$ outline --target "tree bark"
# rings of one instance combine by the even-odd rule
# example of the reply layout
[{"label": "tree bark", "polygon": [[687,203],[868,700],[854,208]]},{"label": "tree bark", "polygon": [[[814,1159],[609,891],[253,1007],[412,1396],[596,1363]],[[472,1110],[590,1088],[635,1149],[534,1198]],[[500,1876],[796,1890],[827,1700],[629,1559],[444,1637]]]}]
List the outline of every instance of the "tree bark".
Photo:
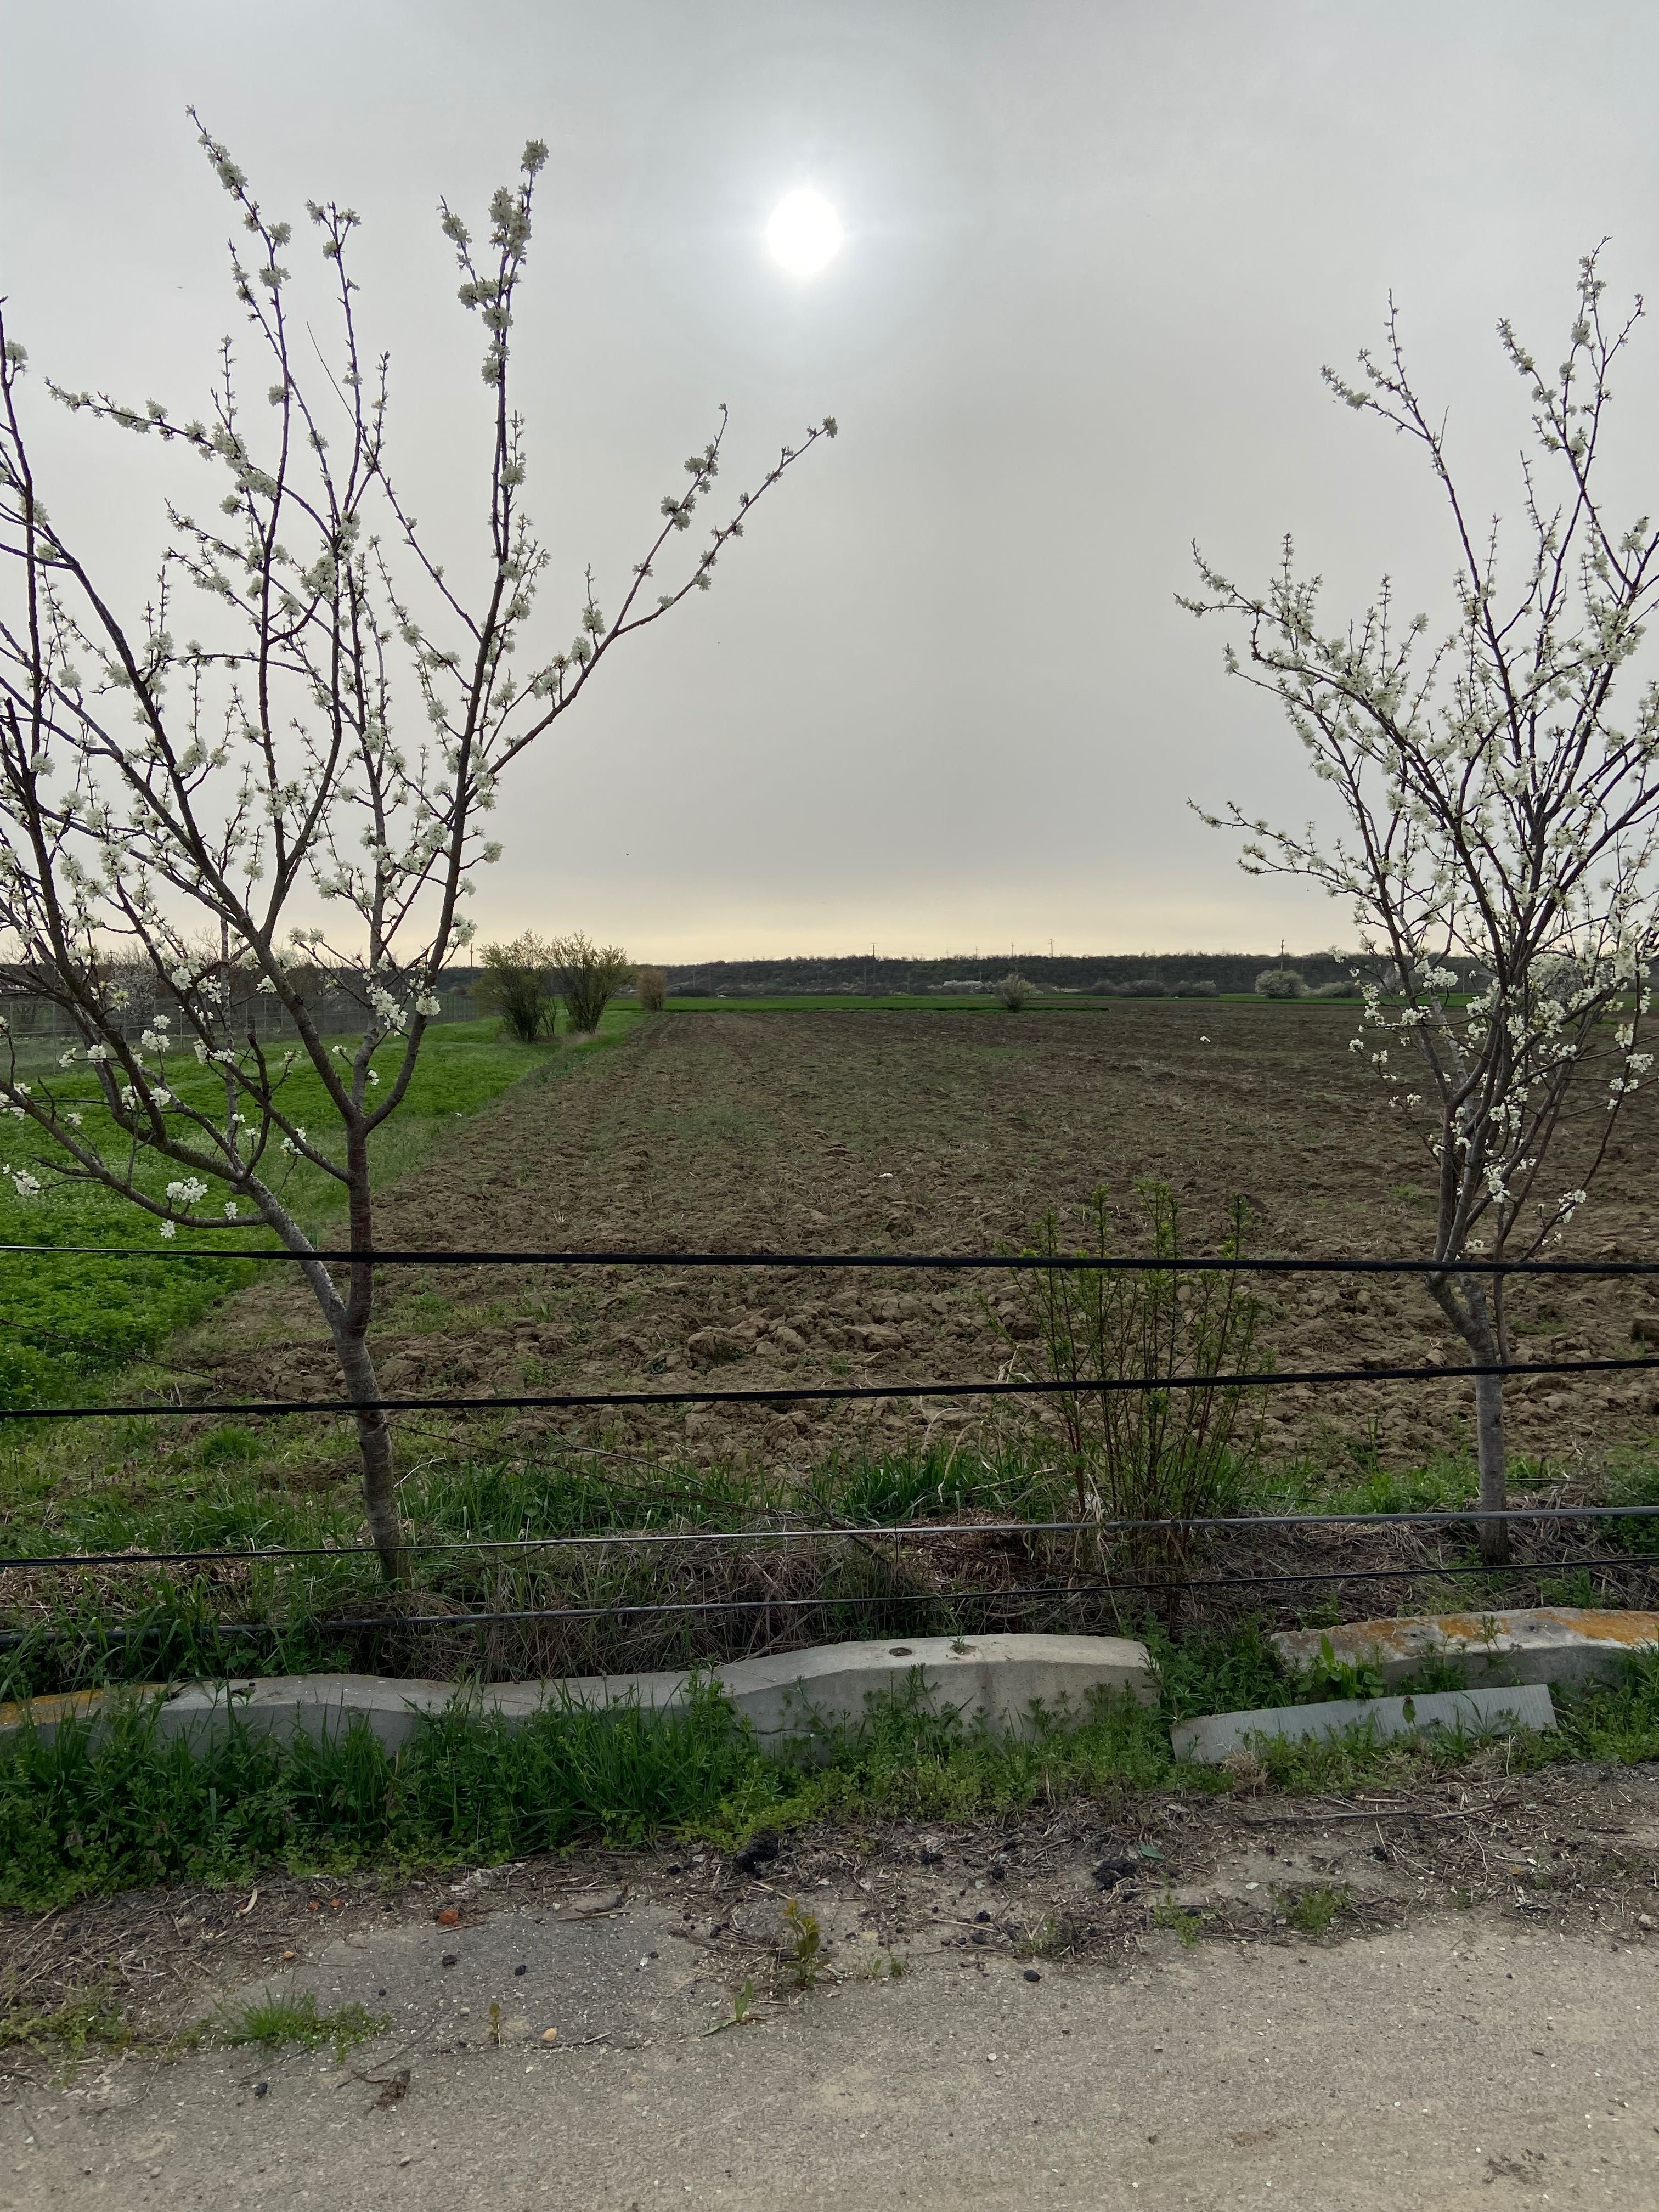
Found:
[{"label": "tree bark", "polygon": [[[332,1323],[336,1348],[348,1396],[362,1408],[356,1415],[368,1525],[386,1579],[395,1583],[408,1580],[411,1563],[396,1494],[396,1475],[391,1426],[384,1412],[368,1408],[381,1394],[367,1340],[374,1307],[373,1262],[366,1258],[351,1262],[348,1295]],[[346,1147],[352,1252],[367,1255],[374,1249],[373,1197],[366,1131],[360,1118],[348,1124]]]},{"label": "tree bark", "polygon": [[[394,1456],[390,1425],[383,1411],[359,1410],[356,1417],[368,1527],[388,1582],[399,1583],[408,1579],[411,1563],[398,1503]],[[363,1339],[343,1330],[336,1335],[336,1351],[348,1396],[363,1408],[380,1395],[374,1360]]]},{"label": "tree bark", "polygon": [[[1428,1279],[1431,1293],[1462,1337],[1474,1364],[1501,1364],[1504,1356],[1501,1310],[1496,1315],[1479,1278],[1463,1277],[1455,1284],[1449,1275]],[[1504,1413],[1504,1377],[1501,1374],[1474,1376],[1479,1502],[1482,1512],[1500,1515],[1507,1506],[1506,1457]],[[1510,1558],[1510,1526],[1506,1520],[1493,1518],[1477,1522],[1482,1562],[1493,1566],[1507,1565]]]},{"label": "tree bark", "polygon": [[[1480,1480],[1480,1504],[1483,1512],[1501,1513],[1506,1506],[1506,1456],[1504,1418],[1504,1377],[1500,1375],[1486,1375],[1475,1377],[1477,1449]],[[1510,1524],[1505,1519],[1492,1519],[1478,1523],[1482,1561],[1490,1565],[1507,1565],[1510,1558]],[[1490,1352],[1477,1357],[1490,1358]]]}]

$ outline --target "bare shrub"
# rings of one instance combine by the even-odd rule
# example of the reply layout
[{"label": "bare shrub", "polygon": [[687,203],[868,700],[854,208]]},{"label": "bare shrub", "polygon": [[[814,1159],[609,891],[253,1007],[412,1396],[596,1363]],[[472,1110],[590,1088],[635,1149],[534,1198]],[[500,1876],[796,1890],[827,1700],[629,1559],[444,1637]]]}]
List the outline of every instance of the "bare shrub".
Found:
[{"label": "bare shrub", "polygon": [[566,1009],[568,1029],[574,1033],[590,1034],[597,1030],[607,1003],[617,992],[633,979],[634,970],[626,953],[618,946],[598,947],[580,932],[555,939],[548,948],[550,963]]},{"label": "bare shrub", "polygon": [[477,994],[481,1002],[498,1012],[508,1034],[526,1043],[552,1032],[557,1010],[552,993],[552,946],[528,930],[514,940],[483,946]]},{"label": "bare shrub", "polygon": [[1035,988],[1030,981],[1017,972],[1011,972],[1001,979],[994,988],[998,1001],[1007,1010],[1015,1012],[1022,1011],[1029,1005],[1035,994]]},{"label": "bare shrub", "polygon": [[665,1010],[667,991],[667,977],[665,970],[659,966],[645,966],[637,970],[635,980],[635,994],[641,1006],[647,1012],[659,1012]]},{"label": "bare shrub", "polygon": [[[1168,1523],[1122,1533],[1113,1546],[1135,1569],[1177,1567],[1190,1552],[1194,1534],[1184,1523],[1234,1509],[1243,1464],[1255,1453],[1254,1390],[1236,1378],[1252,1370],[1261,1304],[1230,1269],[1186,1275],[1176,1265],[1182,1255],[1181,1206],[1168,1182],[1145,1177],[1133,1185],[1145,1249],[1139,1256],[1161,1264],[1125,1270],[1112,1264],[1118,1257],[1106,1187],[1091,1194],[1085,1242],[1076,1249],[1063,1249],[1056,1215],[1051,1211],[1036,1224],[1025,1251],[1051,1259],[1093,1263],[1021,1270],[1014,1277],[1026,1324],[1007,1332],[1035,1338],[1047,1380],[1062,1386],[1055,1396],[1080,1518]],[[1244,1200],[1235,1198],[1218,1257],[1242,1261],[1248,1217]],[[1174,1387],[1179,1377],[1199,1377],[1196,1387]]]},{"label": "bare shrub", "polygon": [[1215,981],[1206,979],[1195,979],[1178,982],[1172,987],[1170,994],[1177,998],[1212,998],[1218,995],[1218,988]]},{"label": "bare shrub", "polygon": [[1352,980],[1339,978],[1313,988],[1310,994],[1316,999],[1324,1000],[1356,1000],[1361,995],[1359,984]]},{"label": "bare shrub", "polygon": [[1295,1000],[1309,995],[1309,988],[1299,972],[1284,969],[1265,970],[1257,975],[1255,981],[1255,990],[1257,995],[1272,1000]]}]

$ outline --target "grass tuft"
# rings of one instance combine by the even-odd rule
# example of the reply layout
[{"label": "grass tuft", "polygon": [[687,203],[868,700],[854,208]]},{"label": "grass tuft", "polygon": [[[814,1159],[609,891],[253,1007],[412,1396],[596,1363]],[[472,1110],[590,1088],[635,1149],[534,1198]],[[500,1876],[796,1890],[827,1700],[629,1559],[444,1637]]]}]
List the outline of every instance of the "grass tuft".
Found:
[{"label": "grass tuft", "polygon": [[388,2015],[374,2014],[355,2002],[326,2014],[318,2014],[315,1997],[310,1991],[299,1995],[264,1992],[233,2014],[222,2014],[209,2025],[209,2039],[229,2046],[258,2045],[271,2051],[295,2045],[309,2051],[331,2045],[337,2063],[343,2064],[347,2051],[386,2032],[391,2024]]},{"label": "grass tuft", "polygon": [[1350,1908],[1352,1893],[1347,1885],[1320,1885],[1293,1890],[1275,1887],[1273,1894],[1288,1923],[1301,1933],[1315,1938],[1325,1936],[1334,1922]]}]

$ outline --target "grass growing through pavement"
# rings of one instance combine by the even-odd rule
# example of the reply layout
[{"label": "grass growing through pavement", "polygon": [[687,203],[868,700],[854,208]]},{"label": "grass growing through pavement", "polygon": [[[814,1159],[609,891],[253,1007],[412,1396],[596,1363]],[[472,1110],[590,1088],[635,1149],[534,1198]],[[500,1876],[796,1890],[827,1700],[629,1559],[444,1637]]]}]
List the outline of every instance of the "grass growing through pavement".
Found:
[{"label": "grass growing through pavement", "polygon": [[1276,1887],[1272,1893],[1288,1924],[1309,1936],[1322,1937],[1352,1903],[1352,1890],[1347,1885],[1317,1885],[1294,1890]]},{"label": "grass growing through pavement", "polygon": [[208,2026],[210,2040],[231,2047],[255,2045],[274,2051],[294,2045],[309,2051],[331,2045],[337,2064],[343,2064],[347,2051],[384,2033],[390,2024],[389,2016],[372,2013],[356,2002],[324,2014],[318,2012],[314,1995],[308,1991],[298,1996],[266,1991],[234,2014],[221,2014]]},{"label": "grass growing through pavement", "polygon": [[[458,1707],[424,1723],[394,1757],[362,1724],[319,1746],[301,1735],[286,1745],[240,1730],[198,1753],[157,1736],[149,1709],[118,1710],[100,1735],[70,1725],[49,1741],[25,1730],[0,1753],[0,1905],[46,1910],[84,1895],[155,1882],[243,1881],[273,1863],[295,1870],[502,1860],[595,1840],[623,1846],[659,1837],[701,1837],[732,1849],[758,1829],[884,1817],[966,1821],[1084,1796],[1115,1800],[1147,1790],[1229,1789],[1225,1771],[1176,1765],[1169,1745],[1168,1713],[1124,1697],[1099,1697],[1082,1719],[1014,1741],[934,1712],[913,1693],[875,1702],[860,1725],[826,1729],[808,1756],[767,1753],[714,1686],[704,1685],[681,1712],[655,1717],[633,1708],[550,1709],[516,1731]],[[1556,1732],[1515,1738],[1509,1756],[1516,1771],[1570,1759],[1620,1763],[1659,1757],[1659,1660],[1632,1660],[1620,1681],[1561,1698]],[[1379,1779],[1401,1788],[1466,1759],[1471,1741],[1454,1734],[1377,1745],[1358,1733],[1339,1743],[1266,1745],[1261,1757],[1274,1784],[1288,1791],[1328,1792]]]}]

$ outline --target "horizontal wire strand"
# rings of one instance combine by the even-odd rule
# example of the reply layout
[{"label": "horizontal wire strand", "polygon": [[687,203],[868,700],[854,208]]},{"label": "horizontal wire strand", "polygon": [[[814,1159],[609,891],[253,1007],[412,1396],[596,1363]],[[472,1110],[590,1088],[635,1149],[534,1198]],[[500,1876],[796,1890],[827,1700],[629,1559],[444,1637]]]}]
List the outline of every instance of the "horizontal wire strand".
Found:
[{"label": "horizontal wire strand", "polygon": [[[480,1628],[505,1624],[677,1614],[887,1606],[937,1606],[1052,1597],[1068,1599],[1129,1592],[1170,1594],[1190,1589],[1247,1589],[1304,1583],[1397,1581],[1475,1574],[1524,1579],[1566,1570],[1659,1569],[1650,1554],[1538,1561],[1498,1569],[1480,1564],[1312,1571],[1249,1577],[1182,1577],[930,1592],[899,1592],[851,1596],[777,1596],[749,1600],[700,1600],[464,1613],[345,1617],[298,1623],[215,1623],[193,1632],[229,1636],[339,1633],[343,1632],[436,1627]],[[82,1642],[125,1643],[163,1632],[140,1626],[133,1630],[24,1632],[0,1636],[0,1650]]]},{"label": "horizontal wire strand", "polygon": [[[725,1529],[592,1532],[512,1538],[406,1541],[400,1548],[422,1556],[703,1544],[1079,1534],[1106,1534],[1165,1531],[1250,1530],[1315,1527],[1449,1526],[1498,1522],[1553,1522],[1659,1518],[1658,1503],[1650,1505],[1482,1508],[1206,1516],[1144,1520],[1120,1519],[951,1523],[917,1521],[898,1523],[850,1522]],[[285,1562],[303,1559],[379,1559],[373,1545],[64,1553],[0,1558],[0,1570]]]},{"label": "horizontal wire strand", "polygon": [[209,1260],[424,1266],[644,1267],[805,1268],[812,1269],[895,1268],[1085,1272],[1334,1273],[1419,1274],[1659,1275],[1659,1261],[1419,1261],[1392,1259],[1273,1257],[1100,1257],[1082,1254],[845,1254],[756,1252],[732,1253],[629,1250],[572,1251],[452,1251],[438,1249],[383,1250],[191,1248],[173,1243],[131,1246],[0,1243],[0,1256],[155,1257],[176,1261]]},{"label": "horizontal wire strand", "polygon": [[1348,1382],[1659,1371],[1659,1362],[1648,1357],[1601,1359],[1255,1371],[1198,1376],[786,1386],[746,1390],[632,1391],[507,1394],[481,1397],[405,1396],[349,1399],[178,1402],[173,1401],[0,1408],[0,1421],[42,1421],[116,1418],[187,1418],[213,1413],[277,1418],[296,1413],[344,1415],[366,1412],[507,1411],[930,1399],[1011,1395],[1091,1395],[1181,1390],[1224,1390]]}]

